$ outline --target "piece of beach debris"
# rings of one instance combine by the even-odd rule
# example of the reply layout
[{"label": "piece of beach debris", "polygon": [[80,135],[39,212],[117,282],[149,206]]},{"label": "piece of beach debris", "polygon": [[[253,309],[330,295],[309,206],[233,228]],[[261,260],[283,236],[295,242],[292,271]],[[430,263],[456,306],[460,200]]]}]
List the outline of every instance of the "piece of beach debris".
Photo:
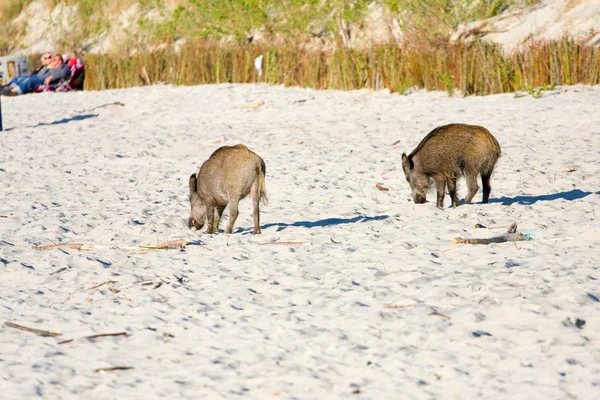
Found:
[{"label": "piece of beach debris", "polygon": [[475,337],[490,336],[491,338],[492,334],[489,333],[484,331],[478,330],[477,331],[473,331],[472,334]]},{"label": "piece of beach debris", "polygon": [[114,366],[116,367],[102,368],[101,368],[94,370],[94,373],[101,373],[112,372],[120,370],[126,370],[133,369],[133,367],[125,366]]},{"label": "piece of beach debris", "polygon": [[561,171],[565,173],[570,173],[578,171],[575,169],[570,169],[569,170]]},{"label": "piece of beach debris", "polygon": [[63,267],[59,269],[58,270],[51,273],[48,275],[54,275],[64,271],[68,268],[67,267]]},{"label": "piece of beach debris", "polygon": [[569,317],[563,321],[563,325],[569,327],[574,327],[579,329],[583,329],[585,326],[585,319],[577,318],[573,317]]},{"label": "piece of beach debris", "polygon": [[477,223],[476,225],[475,223],[474,229],[482,229],[487,228],[487,227],[481,224]]},{"label": "piece of beach debris", "polygon": [[286,241],[282,242],[268,242],[258,243],[258,245],[269,245],[273,244],[288,245],[295,245],[312,244],[312,242],[303,242],[297,241],[299,242],[289,241]]},{"label": "piece of beach debris", "polygon": [[376,184],[375,186],[377,186],[375,187],[381,191],[389,191],[389,189],[385,187],[380,184]]},{"label": "piece of beach debris", "polygon": [[463,238],[457,237],[452,240],[452,244],[485,244],[509,242],[523,241],[527,241],[531,240],[531,235],[527,233],[523,233],[517,232],[517,224],[513,222],[509,227],[506,234],[490,238]]},{"label": "piece of beach debris", "polygon": [[405,305],[387,305],[382,308],[386,309],[400,309],[412,307],[415,306],[412,304],[409,304]]},{"label": "piece of beach debris", "polygon": [[89,288],[88,290],[91,290],[96,289],[105,285],[110,284],[118,283],[118,281],[110,280],[106,280],[106,281]]},{"label": "piece of beach debris", "polygon": [[25,331],[33,333],[44,336],[50,336],[54,337],[61,336],[61,333],[54,332],[50,331],[27,327],[7,321],[5,324],[6,326]]},{"label": "piece of beach debris", "polygon": [[93,250],[94,246],[84,244],[72,243],[60,243],[56,244],[39,246],[36,246],[32,249],[37,250],[51,250],[59,248],[67,248],[77,250]]},{"label": "piece of beach debris", "polygon": [[121,101],[115,101],[115,102],[103,104],[99,106],[93,108],[89,110],[92,111],[96,109],[105,107],[113,105],[121,106],[125,106],[125,104],[120,102]]},{"label": "piece of beach debris", "polygon": [[[111,333],[99,334],[91,335],[83,337],[83,339],[93,340],[98,338],[105,337],[125,336],[129,336],[130,335],[126,332],[119,332],[115,333]],[[60,345],[64,344],[69,343],[75,340],[76,339],[69,339],[56,343]]]},{"label": "piece of beach debris", "polygon": [[583,329],[585,327],[586,321],[582,319],[574,317],[568,317],[563,321],[563,325],[567,327],[575,327],[579,329]]},{"label": "piece of beach debris", "polygon": [[59,248],[66,248],[75,250],[88,251],[95,250],[101,248],[115,248],[122,250],[150,250],[171,249],[182,250],[192,242],[182,239],[169,241],[153,245],[125,246],[88,245],[90,244],[72,243],[61,243],[49,245],[37,246],[33,247],[34,250],[51,250]]},{"label": "piece of beach debris", "polygon": [[258,101],[245,105],[241,106],[237,106],[236,108],[245,109],[255,109],[259,108],[265,104],[264,101],[260,100],[262,101]]},{"label": "piece of beach debris", "polygon": [[439,316],[447,319],[451,319],[452,318],[444,314],[440,313],[436,311],[434,311],[429,314],[429,315],[434,316]]}]

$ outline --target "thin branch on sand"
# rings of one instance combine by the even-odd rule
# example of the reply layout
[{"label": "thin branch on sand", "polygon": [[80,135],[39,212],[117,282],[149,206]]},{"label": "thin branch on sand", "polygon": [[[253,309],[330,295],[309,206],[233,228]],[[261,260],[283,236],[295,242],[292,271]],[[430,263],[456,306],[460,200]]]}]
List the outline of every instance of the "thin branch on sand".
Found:
[{"label": "thin branch on sand", "polygon": [[59,269],[58,270],[51,273],[48,275],[54,275],[64,271],[68,268],[67,267],[63,267]]},{"label": "thin branch on sand", "polygon": [[96,109],[105,107],[113,105],[123,106],[126,105],[118,101],[114,101],[116,102],[108,103],[94,107],[88,111],[92,111]]},{"label": "thin branch on sand", "polygon": [[433,312],[432,312],[428,315],[435,316],[439,316],[447,319],[451,319],[452,318],[444,314],[443,314],[435,311]]},{"label": "thin branch on sand", "polygon": [[105,281],[105,282],[98,284],[88,289],[89,290],[97,289],[98,288],[108,284],[118,283],[118,281],[108,280]]},{"label": "thin branch on sand", "polygon": [[[116,246],[117,249],[124,250],[148,250],[171,249],[179,250],[184,248],[191,242],[184,239],[169,241],[155,245],[125,246]],[[51,250],[59,248],[66,248],[76,250],[89,251],[101,248],[115,248],[115,246],[94,245],[71,243],[60,243],[51,245],[37,246],[33,247],[34,250]]]},{"label": "thin branch on sand", "polygon": [[50,336],[54,337],[61,336],[61,333],[54,332],[50,331],[31,328],[20,325],[10,322],[6,321],[5,325],[13,328],[29,332],[44,336]]},{"label": "thin branch on sand", "polygon": [[382,308],[389,309],[400,309],[412,307],[415,306],[412,304],[409,304],[405,305],[387,305]]},{"label": "thin branch on sand", "polygon": [[[118,333],[113,333],[97,334],[83,337],[83,339],[93,340],[94,339],[102,337],[126,336],[128,336],[127,332],[116,332]],[[69,339],[56,343],[59,345],[69,343],[74,341],[74,339]]]},{"label": "thin branch on sand", "polygon": [[112,372],[120,370],[126,370],[133,369],[133,367],[125,366],[114,366],[116,367],[102,368],[94,370],[94,373],[101,373]]},{"label": "thin branch on sand", "polygon": [[93,250],[95,247],[91,245],[72,243],[60,243],[56,244],[40,246],[36,246],[32,249],[37,250],[51,250],[59,248],[67,248],[75,250]]}]

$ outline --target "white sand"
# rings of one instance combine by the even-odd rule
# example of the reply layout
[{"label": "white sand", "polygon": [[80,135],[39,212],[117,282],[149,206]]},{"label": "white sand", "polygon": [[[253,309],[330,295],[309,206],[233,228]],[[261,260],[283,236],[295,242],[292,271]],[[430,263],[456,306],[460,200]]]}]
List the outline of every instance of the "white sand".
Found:
[{"label": "white sand", "polygon": [[[96,92],[31,95],[2,99],[5,132],[0,133],[0,391],[1,399],[145,399],[149,398],[256,399],[595,399],[600,391],[600,219],[600,87],[562,87],[537,99],[509,94],[484,97],[449,98],[443,93],[332,92],[256,85],[210,85],[193,87],[152,87]],[[466,206],[437,210],[432,192],[426,205],[414,205],[399,162],[402,151],[410,152],[433,127],[450,122],[482,124],[496,136],[504,151],[492,180],[492,203]],[[234,235],[209,235],[188,230],[188,177],[218,146],[244,143],[265,159],[270,202],[261,213],[263,235],[252,236],[251,199],[242,201]],[[454,237],[490,237],[505,230],[474,229],[474,225],[504,226],[516,222],[534,241],[483,246],[449,244]],[[177,238],[197,241],[183,250],[130,251],[116,246],[152,245]],[[31,250],[35,246],[64,242],[100,246],[95,250]],[[63,333],[58,337],[45,337],[4,326],[4,321]],[[83,336],[123,331],[130,336],[83,340]],[[582,329],[562,324],[569,317],[587,321]],[[102,373],[94,370],[123,365],[134,369]],[[273,241],[311,242],[303,245],[260,244]],[[258,101],[266,102],[258,109],[237,108]],[[135,283],[148,278],[162,286]],[[464,179],[458,191],[461,199],[466,193]],[[93,107],[119,101],[122,106]],[[89,289],[110,279],[116,283]],[[400,310],[385,307],[411,305]]]}]

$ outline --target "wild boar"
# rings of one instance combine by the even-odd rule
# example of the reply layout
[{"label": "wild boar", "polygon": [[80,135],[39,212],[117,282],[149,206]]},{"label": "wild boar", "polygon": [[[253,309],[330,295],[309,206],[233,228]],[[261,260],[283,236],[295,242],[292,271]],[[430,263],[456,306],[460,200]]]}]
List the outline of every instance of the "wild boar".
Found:
[{"label": "wild boar", "polygon": [[208,224],[207,233],[217,233],[220,219],[226,206],[230,204],[230,215],[226,233],[231,233],[238,214],[238,202],[250,194],[253,201],[254,234],[261,234],[260,226],[259,203],[267,200],[265,184],[266,165],[262,158],[242,144],[232,146],[224,146],[216,150],[202,165],[197,173],[190,176],[189,184],[191,211],[189,222],[190,230],[193,226],[198,230],[202,229],[206,219]]},{"label": "wild boar", "polygon": [[435,128],[423,139],[410,155],[402,154],[402,166],[407,180],[410,185],[414,202],[418,204],[426,202],[426,194],[431,182],[435,182],[437,193],[437,206],[442,209],[447,185],[453,207],[459,206],[456,187],[456,180],[464,174],[467,183],[468,193],[463,204],[469,204],[479,189],[476,176],[481,175],[483,190],[482,203],[488,203],[491,188],[490,179],[497,160],[501,154],[500,145],[491,133],[485,127],[463,124],[450,124]]}]

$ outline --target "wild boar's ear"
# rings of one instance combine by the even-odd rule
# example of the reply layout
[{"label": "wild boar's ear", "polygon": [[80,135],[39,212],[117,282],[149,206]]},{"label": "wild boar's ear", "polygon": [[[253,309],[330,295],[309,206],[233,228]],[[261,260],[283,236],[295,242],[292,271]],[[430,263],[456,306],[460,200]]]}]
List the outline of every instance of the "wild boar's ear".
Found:
[{"label": "wild boar's ear", "polygon": [[404,152],[402,155],[402,165],[403,169],[407,171],[415,167],[413,163]]},{"label": "wild boar's ear", "polygon": [[192,174],[189,179],[189,186],[190,190],[194,192],[197,191],[197,181],[196,174]]}]

